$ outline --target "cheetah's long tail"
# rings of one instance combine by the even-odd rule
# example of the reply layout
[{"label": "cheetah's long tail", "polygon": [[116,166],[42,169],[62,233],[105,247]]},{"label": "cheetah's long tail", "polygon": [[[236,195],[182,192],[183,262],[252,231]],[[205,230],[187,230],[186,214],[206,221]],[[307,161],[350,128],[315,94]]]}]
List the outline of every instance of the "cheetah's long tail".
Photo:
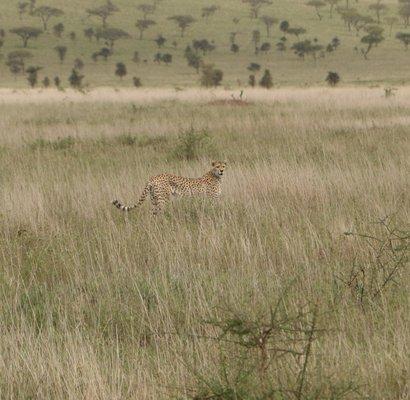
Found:
[{"label": "cheetah's long tail", "polygon": [[114,200],[112,203],[113,205],[122,211],[127,212],[132,210],[140,206],[145,200],[147,196],[150,191],[150,184],[147,184],[142,193],[138,202],[138,203],[135,204],[131,206],[126,206],[121,204],[118,200]]}]

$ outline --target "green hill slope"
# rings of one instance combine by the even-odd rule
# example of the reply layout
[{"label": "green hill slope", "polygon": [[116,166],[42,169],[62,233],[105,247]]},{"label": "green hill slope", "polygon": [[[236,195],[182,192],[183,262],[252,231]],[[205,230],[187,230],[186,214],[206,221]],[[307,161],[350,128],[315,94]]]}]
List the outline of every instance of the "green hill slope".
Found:
[{"label": "green hill slope", "polygon": [[[401,84],[410,81],[409,54],[395,37],[397,32],[407,32],[400,18],[393,26],[391,34],[385,17],[397,16],[398,2],[394,0],[384,0],[388,10],[382,13],[380,26],[384,29],[382,42],[371,50],[366,61],[360,51],[368,46],[360,41],[367,34],[363,29],[349,31],[337,11],[331,19],[328,4],[320,10],[323,19],[318,18],[315,9],[298,0],[276,0],[260,8],[260,14],[274,17],[279,21],[288,20],[291,27],[303,27],[307,32],[299,37],[281,32],[278,23],[272,27],[271,37],[267,37],[266,28],[260,19],[250,18],[250,6],[239,0],[231,0],[210,2],[201,0],[161,0],[157,6],[154,14],[146,17],[156,22],[144,34],[141,41],[135,24],[144,15],[137,8],[138,4],[152,1],[143,0],[139,3],[126,0],[114,0],[119,10],[107,19],[107,25],[127,31],[131,37],[116,41],[112,54],[106,60],[93,61],[91,56],[105,46],[104,40],[88,39],[84,36],[84,29],[93,28],[96,32],[102,25],[98,18],[87,16],[86,9],[99,6],[105,3],[89,0],[75,0],[68,2],[61,0],[50,0],[46,2],[38,0],[37,7],[48,5],[64,10],[64,16],[50,18],[47,31],[34,40],[29,40],[27,49],[33,57],[25,64],[43,67],[38,74],[40,82],[46,75],[52,80],[57,74],[66,87],[75,58],[81,58],[85,65],[81,73],[85,76],[84,83],[93,86],[132,86],[132,77],[139,77],[144,86],[193,86],[199,84],[199,77],[195,70],[187,65],[183,50],[194,40],[206,39],[216,48],[208,54],[202,57],[204,62],[213,64],[224,72],[223,84],[227,86],[242,86],[247,84],[249,73],[247,67],[252,61],[262,66],[256,78],[258,82],[264,69],[269,68],[276,85],[322,85],[328,70],[338,71],[344,84],[366,83]],[[0,51],[2,58],[0,65],[0,85],[4,87],[24,87],[28,84],[24,74],[13,75],[5,63],[10,52],[22,49],[22,40],[9,29],[26,25],[42,29],[43,24],[39,17],[29,14],[28,9],[19,17],[17,0],[0,4],[0,28],[4,29],[5,35]],[[308,40],[325,48],[337,36],[342,44],[333,52],[317,52],[317,61],[309,54],[303,59],[295,55],[291,47],[297,41]],[[182,38],[174,22],[168,17],[180,14],[193,16],[196,20]],[[376,13],[368,8],[372,1],[350,0],[350,7],[355,7],[360,15],[376,17]],[[251,33],[257,29],[260,33],[260,45],[268,42],[271,46],[270,51],[256,53]],[[116,62],[123,62],[127,68],[127,74],[122,80],[114,74]],[[153,61],[156,53],[171,54],[173,59],[170,65]],[[202,17],[202,8],[215,4],[218,8],[214,14],[207,18]],[[55,46],[67,46],[67,53],[64,61],[60,63]],[[230,51],[231,32],[236,32],[235,43],[240,47],[237,55]],[[64,24],[64,31],[60,39],[53,33],[53,26],[60,22]],[[154,40],[160,34],[166,38],[165,45],[160,50]],[[284,35],[286,39],[286,51],[277,51],[277,44]],[[137,50],[140,60],[137,64],[131,60]],[[345,6],[345,0],[341,0],[338,5]],[[71,37],[70,32],[75,32],[75,39]]]}]

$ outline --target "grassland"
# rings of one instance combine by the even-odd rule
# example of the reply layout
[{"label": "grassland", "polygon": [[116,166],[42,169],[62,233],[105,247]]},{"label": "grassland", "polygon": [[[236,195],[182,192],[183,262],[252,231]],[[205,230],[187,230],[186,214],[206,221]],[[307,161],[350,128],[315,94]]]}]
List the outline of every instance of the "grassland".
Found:
[{"label": "grassland", "polygon": [[[225,73],[223,85],[229,87],[247,86],[249,72],[246,68],[250,62],[257,62],[264,68],[271,69],[274,82],[277,86],[288,86],[323,85],[328,70],[338,71],[344,84],[375,85],[398,85],[409,83],[408,55],[403,46],[394,36],[399,31],[407,31],[400,21],[394,24],[391,36],[384,17],[397,15],[398,4],[396,0],[384,0],[389,10],[381,17],[385,40],[371,52],[367,61],[354,48],[363,48],[360,40],[364,33],[349,32],[337,14],[331,19],[327,8],[322,11],[324,18],[320,22],[312,9],[299,0],[276,0],[261,10],[261,15],[271,15],[280,20],[288,20],[292,26],[303,26],[308,32],[299,39],[316,39],[325,47],[335,35],[341,39],[341,45],[338,50],[315,62],[309,57],[303,62],[289,49],[298,39],[288,35],[288,51],[281,53],[276,50],[276,44],[283,35],[275,24],[271,38],[267,38],[264,26],[261,21],[249,19],[249,8],[239,0],[229,0],[221,2],[219,11],[208,20],[201,18],[201,8],[211,3],[203,0],[168,0],[161,2],[152,18],[158,23],[146,31],[144,39],[139,41],[135,23],[141,16],[141,12],[136,9],[136,3],[125,0],[116,1],[120,11],[108,19],[109,26],[123,29],[132,35],[130,39],[120,40],[116,43],[113,55],[107,61],[92,62],[91,55],[103,46],[103,42],[90,41],[84,37],[83,32],[86,27],[98,28],[102,24],[96,19],[86,17],[85,9],[100,4],[90,0],[75,0],[68,2],[61,0],[51,0],[38,5],[48,4],[62,9],[65,13],[64,17],[50,19],[50,29],[36,40],[30,41],[28,50],[34,55],[29,64],[41,66],[40,81],[47,75],[51,80],[57,75],[61,77],[64,86],[68,86],[67,79],[71,71],[74,59],[80,57],[86,64],[82,72],[85,76],[84,83],[92,87],[101,86],[132,86],[132,76],[140,77],[144,86],[151,87],[191,86],[199,84],[199,77],[193,69],[188,67],[183,55],[184,48],[195,39],[207,39],[214,42],[216,49],[203,59],[208,63],[213,63]],[[3,2],[0,6],[0,27],[6,30],[4,45],[0,50],[4,60],[8,53],[21,48],[21,40],[8,31],[14,27],[24,25],[41,26],[40,19],[26,14],[19,20],[16,1]],[[0,87],[27,87],[25,75],[12,76],[4,62],[0,62]],[[176,14],[191,14],[198,20],[187,32],[185,37],[181,38],[172,21],[167,18]],[[261,43],[266,41],[272,44],[272,51],[255,56],[250,34],[256,29],[261,30]],[[158,65],[152,60],[157,51],[172,53],[174,60],[170,66]],[[114,75],[116,62],[125,62],[129,74],[122,80]],[[237,39],[240,49],[238,55],[230,52],[229,34],[234,31],[238,32]],[[61,65],[53,48],[59,44],[69,47],[66,58]],[[365,15],[373,15],[368,8],[371,0],[362,0],[352,5]],[[64,22],[65,30],[61,40],[52,35],[52,26],[58,22]],[[164,35],[168,40],[164,48],[159,50],[153,40],[159,35]],[[131,61],[135,51],[139,51],[141,62],[136,64]],[[69,37],[69,32],[76,32],[77,39],[73,42]],[[235,17],[241,19],[237,25],[231,20]],[[170,44],[177,41],[176,49]]]},{"label": "grassland", "polygon": [[[406,262],[378,297],[359,300],[360,285],[370,290],[372,280],[365,277],[349,288],[344,282],[355,267],[371,272],[379,260],[366,240],[342,234],[347,231],[381,235],[382,231],[374,221],[394,213],[393,224],[408,232],[409,215],[410,149],[408,125],[409,96],[405,88],[387,100],[380,89],[280,90],[274,99],[266,98],[266,91],[249,93],[246,104],[221,101],[224,94],[216,91],[216,101],[200,91],[182,99],[122,102],[99,101],[3,102],[0,112],[0,179],[1,187],[0,268],[0,399],[128,399],[209,398],[210,389],[229,388],[216,399],[256,399],[268,382],[273,388],[293,387],[304,361],[293,357],[270,362],[261,381],[256,369],[251,367],[257,356],[250,347],[237,355],[235,344],[214,340],[221,331],[205,322],[214,319],[226,321],[237,315],[253,319],[271,310],[289,286],[282,313],[289,315],[317,305],[317,327],[327,329],[314,337],[301,398],[294,392],[276,392],[269,399],[321,398],[408,399],[409,277]],[[173,203],[163,217],[151,218],[148,205],[126,217],[109,204],[114,197],[133,202],[150,175],[166,171],[195,177],[207,170],[212,158],[229,161],[220,202],[184,199]],[[181,133],[192,129],[207,133],[207,140],[187,161],[181,148]],[[242,367],[249,368],[249,374],[236,379]],[[248,387],[254,397],[245,395]]]}]

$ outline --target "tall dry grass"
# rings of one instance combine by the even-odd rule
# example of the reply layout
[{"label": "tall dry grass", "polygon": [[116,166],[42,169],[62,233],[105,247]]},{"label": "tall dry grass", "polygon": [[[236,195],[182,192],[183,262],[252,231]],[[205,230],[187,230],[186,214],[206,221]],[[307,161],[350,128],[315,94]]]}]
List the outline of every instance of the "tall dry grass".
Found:
[{"label": "tall dry grass", "polygon": [[[409,291],[408,264],[404,265],[378,298],[361,305],[353,289],[342,282],[355,265],[372,266],[377,260],[367,242],[342,234],[347,231],[377,233],[379,228],[372,223],[379,218],[395,213],[394,224],[409,231],[410,149],[407,100],[402,97],[383,99],[378,91],[362,94],[354,90],[325,92],[326,99],[295,91],[286,96],[272,92],[273,102],[260,101],[243,106],[209,104],[208,96],[194,102],[169,99],[148,103],[136,102],[5,103],[1,110],[0,148],[1,218],[0,241],[0,333],[0,399],[134,399],[186,398],[204,383],[222,379],[219,373],[222,365],[233,376],[240,366],[238,359],[224,360],[222,342],[214,339],[219,331],[203,321],[227,319],[232,313],[254,318],[272,307],[289,284],[291,288],[286,298],[286,312],[291,314],[314,303],[318,308],[318,327],[327,329],[313,343],[306,378],[306,396],[330,399],[334,388],[349,383],[356,389],[343,398],[404,399],[408,396]],[[214,204],[205,200],[185,199],[173,203],[161,218],[152,219],[147,206],[126,216],[109,205],[114,196],[130,203],[136,199],[149,176],[166,171],[194,177],[204,173],[212,158],[229,161],[221,200]],[[176,153],[180,133],[191,129],[208,131],[213,145],[199,150],[195,159],[189,162]],[[267,381],[275,388],[292,384],[299,370],[297,359],[287,363],[269,365]],[[262,386],[254,379],[255,397]],[[293,392],[276,398],[297,398]],[[252,354],[242,364],[252,365]],[[315,397],[316,388],[328,388]]]}]

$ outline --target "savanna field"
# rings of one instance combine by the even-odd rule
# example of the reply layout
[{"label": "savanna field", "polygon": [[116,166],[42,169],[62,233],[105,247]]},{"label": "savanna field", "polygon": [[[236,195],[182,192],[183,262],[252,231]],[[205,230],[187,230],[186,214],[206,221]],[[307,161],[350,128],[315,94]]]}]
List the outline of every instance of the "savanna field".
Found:
[{"label": "savanna field", "polygon": [[[408,259],[409,231],[409,190],[408,89],[403,89],[388,99],[380,89],[285,89],[274,92],[250,91],[236,102],[224,91],[209,92],[191,91],[183,98],[163,101],[89,102],[75,101],[27,103],[18,100],[1,106],[1,220],[0,239],[1,283],[0,397],[6,399],[350,399],[408,399],[409,288]],[[152,218],[148,204],[126,216],[109,203],[114,198],[134,203],[149,177],[162,171],[198,177],[208,170],[213,159],[224,159],[228,164],[221,198],[216,202],[205,199],[183,199],[173,202],[162,217]]]},{"label": "savanna field", "polygon": [[[410,0],[231,0],[210,2],[203,0],[96,1],[92,0],[0,0],[0,400],[167,400],[406,400],[410,398],[410,261],[410,68]],[[226,161],[221,198],[175,198],[160,216],[153,217],[149,199],[138,209],[125,214],[112,205],[114,198],[129,206],[137,202],[149,178],[164,172],[198,178],[210,170],[212,161]]]}]

